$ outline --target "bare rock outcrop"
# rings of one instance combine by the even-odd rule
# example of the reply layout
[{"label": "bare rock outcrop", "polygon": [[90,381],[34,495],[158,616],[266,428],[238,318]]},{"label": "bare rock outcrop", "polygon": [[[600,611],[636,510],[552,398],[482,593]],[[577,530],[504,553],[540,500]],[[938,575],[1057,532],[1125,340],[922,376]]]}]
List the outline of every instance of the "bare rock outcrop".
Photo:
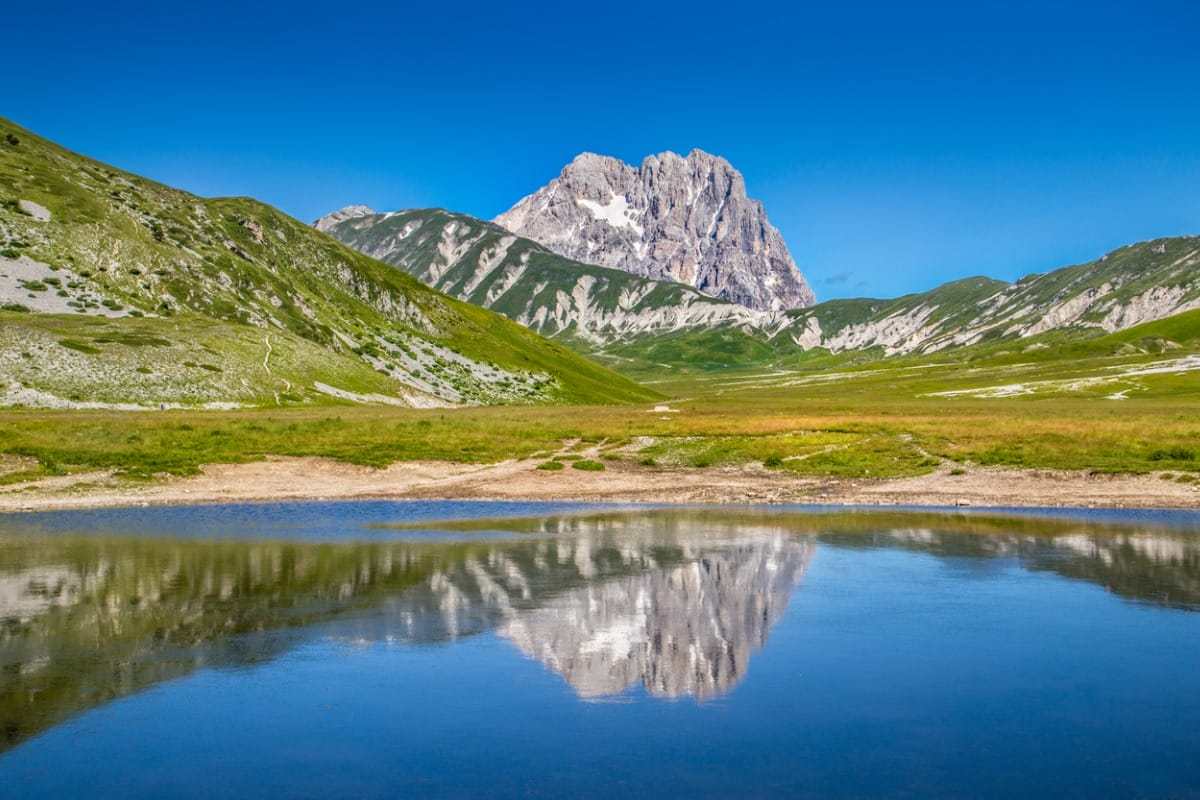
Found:
[{"label": "bare rock outcrop", "polygon": [[363,205],[351,205],[327,215],[315,221],[312,226],[323,233],[329,233],[339,223],[349,219],[373,215],[377,213],[370,207]]},{"label": "bare rock outcrop", "polygon": [[778,230],[771,225],[760,202],[747,198],[743,177],[726,160],[695,149],[685,158],[670,152],[646,158],[639,169],[615,159],[585,152],[564,168],[560,176],[494,220],[498,224],[561,255],[587,263],[620,269],[643,277],[685,283],[707,294],[758,310],[775,311],[812,306],[815,300],[812,290],[800,274]]}]

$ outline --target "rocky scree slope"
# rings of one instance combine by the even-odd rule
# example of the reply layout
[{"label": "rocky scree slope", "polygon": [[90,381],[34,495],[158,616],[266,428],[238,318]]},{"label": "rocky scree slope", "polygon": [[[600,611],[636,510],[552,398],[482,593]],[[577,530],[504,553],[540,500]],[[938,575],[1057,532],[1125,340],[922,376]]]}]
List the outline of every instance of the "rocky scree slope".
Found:
[{"label": "rocky scree slope", "polygon": [[501,317],[440,294],[387,265],[356,252],[276,210],[248,198],[203,199],[74,154],[0,118],[0,390],[0,404],[46,406],[113,405],[136,408],[160,403],[237,405],[337,399],[424,406],[469,403],[618,402],[650,398],[654,394]]},{"label": "rocky scree slope", "polygon": [[1124,246],[1092,262],[1027,276],[1012,284],[976,277],[948,283],[931,291],[887,301],[863,299],[833,301],[789,314],[791,321],[781,333],[804,350],[823,349],[833,353],[876,348],[884,355],[937,352],[955,348],[1013,342],[1034,346],[1051,342],[1095,338],[1200,308],[1200,240],[1191,235],[1153,240]]},{"label": "rocky scree slope", "polygon": [[576,261],[619,269],[642,277],[683,283],[709,295],[758,310],[775,311],[811,306],[815,301],[812,290],[800,274],[778,230],[771,225],[761,204],[747,197],[744,179],[727,161],[695,149],[685,158],[669,152],[646,158],[639,169],[613,158],[583,153],[563,169],[560,176],[495,219],[496,224]]}]

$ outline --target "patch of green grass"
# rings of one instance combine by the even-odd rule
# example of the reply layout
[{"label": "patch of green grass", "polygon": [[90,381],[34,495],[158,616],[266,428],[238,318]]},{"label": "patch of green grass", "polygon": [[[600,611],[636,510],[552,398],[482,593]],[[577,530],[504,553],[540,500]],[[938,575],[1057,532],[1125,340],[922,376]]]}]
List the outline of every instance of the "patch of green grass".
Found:
[{"label": "patch of green grass", "polygon": [[0,475],[0,486],[10,486],[14,484],[23,483],[36,480],[43,478],[52,473],[47,472],[39,465],[33,468],[9,472],[4,474]]},{"label": "patch of green grass", "polygon": [[585,459],[583,460],[576,461],[571,464],[572,468],[583,471],[604,471],[606,468],[604,464],[593,460]]},{"label": "patch of green grass", "polygon": [[79,341],[71,339],[62,339],[57,342],[61,346],[75,351],[91,355],[97,355],[102,352],[100,349]]},{"label": "patch of green grass", "polygon": [[805,459],[829,447],[844,446],[859,439],[858,435],[827,431],[789,431],[783,434],[665,437],[641,450],[639,454],[663,463],[705,468],[717,465],[730,466],[759,462],[771,467],[805,472]]},{"label": "patch of green grass", "polygon": [[538,465],[535,469],[549,471],[559,471],[565,469],[564,464],[558,461],[546,461]]},{"label": "patch of green grass", "polygon": [[159,335],[152,334],[145,330],[129,329],[131,330],[117,330],[108,332],[94,341],[104,341],[117,343],[132,347],[167,347],[171,345],[171,341]]},{"label": "patch of green grass", "polygon": [[451,411],[427,411],[396,408],[342,406],[255,411],[174,411],[147,413],[22,411],[0,411],[0,453],[33,456],[75,472],[97,468],[122,468],[144,473],[194,474],[204,463],[237,463],[259,460],[267,456],[322,456],[366,466],[383,467],[397,461],[434,460],[467,463],[489,463],[511,458],[526,458],[535,451],[556,449],[565,438],[576,438],[579,431],[570,419],[539,420],[522,413],[531,409],[480,408]]},{"label": "patch of green grass", "polygon": [[806,474],[837,477],[888,478],[919,474],[930,471],[938,462],[931,463],[910,445],[893,437],[876,435],[864,438],[851,447],[829,449],[804,460],[802,470]]}]

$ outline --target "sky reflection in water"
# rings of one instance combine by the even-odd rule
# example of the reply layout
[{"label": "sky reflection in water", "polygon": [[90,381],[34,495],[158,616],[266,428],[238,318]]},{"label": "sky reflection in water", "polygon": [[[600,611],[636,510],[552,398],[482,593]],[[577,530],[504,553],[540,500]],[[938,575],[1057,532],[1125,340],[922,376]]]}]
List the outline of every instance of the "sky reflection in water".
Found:
[{"label": "sky reflection in water", "polygon": [[25,515],[0,519],[0,779],[7,796],[211,796],[218,793],[302,796],[611,796],[613,792],[693,796],[1166,795],[1200,791],[1199,685],[1200,517],[1036,519],[975,514],[891,514],[777,509],[593,510],[523,504],[339,503]]}]

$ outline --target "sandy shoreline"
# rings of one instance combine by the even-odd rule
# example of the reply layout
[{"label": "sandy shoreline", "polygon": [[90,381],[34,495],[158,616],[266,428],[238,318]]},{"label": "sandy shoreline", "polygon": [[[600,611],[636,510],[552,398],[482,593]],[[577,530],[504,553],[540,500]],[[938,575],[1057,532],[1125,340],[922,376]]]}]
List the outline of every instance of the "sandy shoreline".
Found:
[{"label": "sandy shoreline", "polygon": [[209,465],[197,476],[134,485],[102,471],[0,487],[0,511],[14,511],[254,501],[383,499],[447,499],[675,503],[785,503],[830,505],[1135,508],[1200,509],[1200,486],[1163,479],[1158,475],[1095,475],[1083,472],[973,468],[951,475],[949,466],[919,477],[888,480],[816,479],[758,467],[718,468],[682,468],[648,467],[626,462],[608,462],[604,472],[536,470],[539,460],[509,461],[482,466],[435,462],[401,462],[384,469],[360,467],[322,458],[273,458],[261,462]]}]

